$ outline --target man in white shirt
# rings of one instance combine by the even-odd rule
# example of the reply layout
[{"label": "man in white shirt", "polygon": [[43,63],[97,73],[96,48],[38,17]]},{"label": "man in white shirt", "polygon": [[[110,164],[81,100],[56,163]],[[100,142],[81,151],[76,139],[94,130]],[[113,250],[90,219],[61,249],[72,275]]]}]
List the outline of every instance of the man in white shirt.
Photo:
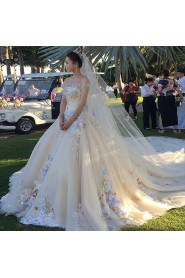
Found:
[{"label": "man in white shirt", "polygon": [[141,95],[143,98],[143,121],[144,129],[150,129],[149,124],[149,119],[151,115],[152,126],[152,129],[156,129],[157,128],[156,117],[156,105],[155,100],[156,94],[154,89],[152,86],[154,82],[154,79],[152,78],[145,78],[145,84],[141,89]]},{"label": "man in white shirt", "polygon": [[39,96],[38,95],[40,91],[39,89],[35,88],[35,86],[33,83],[28,90],[29,96],[30,98],[33,97]]},{"label": "man in white shirt", "polygon": [[182,93],[184,93],[185,95],[185,79],[184,72],[183,72],[179,70],[177,72],[177,76],[179,79],[178,78],[178,83],[181,89]]}]

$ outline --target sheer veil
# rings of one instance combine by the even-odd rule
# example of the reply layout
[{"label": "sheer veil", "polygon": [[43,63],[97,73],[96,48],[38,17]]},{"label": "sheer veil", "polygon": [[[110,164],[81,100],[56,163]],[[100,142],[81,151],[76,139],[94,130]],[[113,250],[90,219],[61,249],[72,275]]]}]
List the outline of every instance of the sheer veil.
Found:
[{"label": "sheer veil", "polygon": [[107,85],[100,75],[95,72],[93,67],[86,55],[83,52],[83,65],[81,71],[82,74],[88,78],[90,82],[90,86],[88,100],[87,105],[88,103],[88,113],[93,117],[94,117],[99,124],[106,129],[110,136],[114,136],[118,135],[124,137],[132,139],[132,142],[137,145],[137,149],[140,154],[151,153],[155,153],[154,149],[148,142],[143,135],[135,123],[129,115],[121,104],[113,104],[109,107],[108,102]]},{"label": "sheer veil", "polygon": [[[105,138],[105,142],[101,142],[108,147],[101,151],[101,155],[107,159],[107,168],[110,163],[110,158],[113,164],[114,163],[117,175],[121,177],[124,172],[124,179],[127,179],[128,184],[136,182],[143,191],[149,193],[156,198],[169,204],[178,206],[185,203],[185,153],[183,149],[178,152],[161,154],[157,153],[150,143],[143,135],[121,104],[108,106],[107,102],[106,91],[107,85],[101,77],[100,75],[96,74],[91,63],[85,54],[83,52],[83,65],[80,72],[89,79],[90,83],[89,93],[87,103],[87,117],[98,127],[106,134]],[[94,145],[93,139],[89,135],[89,141]],[[120,184],[120,191],[122,186],[119,181],[116,186],[118,190],[119,184]],[[132,186],[127,190],[133,190]],[[129,181],[129,173],[131,178]]]}]

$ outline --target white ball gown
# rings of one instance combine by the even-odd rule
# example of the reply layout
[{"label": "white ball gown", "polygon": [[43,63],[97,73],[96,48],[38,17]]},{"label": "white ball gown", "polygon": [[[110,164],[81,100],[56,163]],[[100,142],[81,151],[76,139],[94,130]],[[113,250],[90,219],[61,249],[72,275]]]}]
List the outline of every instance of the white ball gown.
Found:
[{"label": "white ball gown", "polygon": [[[146,139],[139,132],[131,119],[127,119],[126,115],[119,121],[118,109],[123,115],[123,108],[115,107],[115,120],[121,123],[122,136],[113,126],[113,119],[105,106],[103,94],[98,96],[97,106],[92,101],[97,97],[96,93],[92,94],[93,88],[97,93],[98,87],[90,79],[89,100],[81,113],[69,128],[65,131],[60,130],[58,118],[44,134],[36,145],[25,167],[11,176],[9,192],[0,199],[0,212],[7,215],[12,214],[16,215],[22,224],[27,224],[63,228],[68,231],[97,231],[120,230],[122,226],[140,225],[149,219],[160,216],[173,207],[178,207],[185,204],[185,154],[183,149],[170,152],[157,153]],[[64,93],[67,100],[67,104],[64,115],[65,120],[71,116],[77,107],[82,90],[88,84],[78,85],[64,85]],[[94,111],[90,110],[94,105]],[[92,74],[87,76],[91,79]]]}]

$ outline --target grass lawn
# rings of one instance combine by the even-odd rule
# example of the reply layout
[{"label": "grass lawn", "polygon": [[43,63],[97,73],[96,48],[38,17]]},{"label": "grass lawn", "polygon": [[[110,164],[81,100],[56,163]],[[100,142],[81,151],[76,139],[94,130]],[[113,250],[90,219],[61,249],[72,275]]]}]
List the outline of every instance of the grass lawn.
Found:
[{"label": "grass lawn", "polygon": [[[110,97],[109,98],[109,102],[110,104],[114,104],[117,103],[122,104],[122,101],[120,97],[119,96],[116,100],[116,98],[112,96]],[[138,96],[138,103],[141,104],[143,100],[144,99],[140,96]]]},{"label": "grass lawn", "polygon": [[[4,139],[0,138],[0,196],[5,195],[8,190],[8,186],[9,176],[13,173],[21,169],[26,163],[35,145],[41,136],[44,132],[44,130],[40,130],[28,135],[19,135],[14,136]],[[173,209],[169,211],[163,216],[159,218],[148,221],[146,224],[136,227],[123,228],[123,230],[131,231],[140,230],[142,231],[147,230],[185,230],[185,207],[177,209]],[[29,225],[21,225],[15,216],[5,216],[0,214],[0,230],[3,231],[50,231],[54,230],[59,231],[63,230],[59,228],[49,228],[37,226]],[[145,136],[152,136],[159,135],[158,130],[143,130],[142,123],[142,113],[138,113],[138,119],[137,123],[139,127]],[[171,130],[167,130],[165,134],[159,136],[169,136],[178,138],[185,139],[185,133],[180,135],[174,135]],[[109,102],[115,103],[116,101],[113,99]],[[120,102],[118,98],[117,102]]]}]

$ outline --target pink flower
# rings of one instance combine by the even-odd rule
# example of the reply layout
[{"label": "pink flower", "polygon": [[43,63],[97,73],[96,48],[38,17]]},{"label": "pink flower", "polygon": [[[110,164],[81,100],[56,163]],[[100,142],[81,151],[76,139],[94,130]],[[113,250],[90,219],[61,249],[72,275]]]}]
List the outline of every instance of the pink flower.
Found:
[{"label": "pink flower", "polygon": [[163,92],[162,88],[161,90],[160,88],[159,93],[162,94]]}]

